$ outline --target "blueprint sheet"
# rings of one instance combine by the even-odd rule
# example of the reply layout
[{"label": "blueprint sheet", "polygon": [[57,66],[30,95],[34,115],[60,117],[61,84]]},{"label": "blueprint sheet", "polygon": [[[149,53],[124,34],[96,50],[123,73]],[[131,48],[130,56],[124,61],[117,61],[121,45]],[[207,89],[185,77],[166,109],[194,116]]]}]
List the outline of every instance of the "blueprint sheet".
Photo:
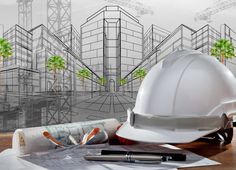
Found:
[{"label": "blueprint sheet", "polygon": [[[86,147],[72,146],[74,147],[53,150],[43,153],[38,152],[33,154],[22,157],[16,157],[14,152],[11,148],[0,153],[0,169],[7,170],[27,170],[38,169],[61,170],[129,170],[133,169],[138,170],[155,170],[176,169],[182,167],[190,167],[203,166],[218,165],[219,163],[187,151],[179,149],[173,146],[169,145],[163,145],[141,144],[143,145],[121,146],[99,145]],[[187,153],[187,161],[181,162],[176,162],[170,161],[159,164],[140,164],[134,163],[112,162],[93,162],[84,160],[83,156],[86,154],[99,153],[103,149],[127,150],[138,151],[149,151],[164,152],[168,152]]]}]

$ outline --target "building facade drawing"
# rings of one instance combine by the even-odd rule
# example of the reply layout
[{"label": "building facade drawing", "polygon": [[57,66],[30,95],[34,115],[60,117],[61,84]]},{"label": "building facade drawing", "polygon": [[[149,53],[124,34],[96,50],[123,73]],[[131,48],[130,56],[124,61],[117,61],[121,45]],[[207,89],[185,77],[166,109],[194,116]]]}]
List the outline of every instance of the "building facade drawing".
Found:
[{"label": "building facade drawing", "polygon": [[[13,51],[13,55],[1,63],[0,68],[0,131],[11,131],[20,127],[28,127],[72,122],[90,120],[101,119],[114,117],[121,121],[126,120],[126,110],[133,107],[138,90],[142,80],[134,76],[136,71],[142,69],[148,71],[156,64],[162,61],[169,54],[177,50],[187,49],[198,50],[209,55],[212,46],[218,39],[223,38],[229,40],[236,45],[236,32],[227,25],[223,24],[221,28],[214,28],[209,25],[205,25],[197,30],[182,24],[172,31],[164,29],[155,25],[151,25],[144,34],[145,28],[139,20],[123,9],[118,6],[106,6],[88,17],[78,30],[71,23],[70,9],[71,3],[69,0],[64,1],[60,0],[48,0],[48,10],[54,10],[61,5],[63,5],[67,17],[63,21],[55,20],[60,14],[48,13],[48,25],[39,25],[32,28],[26,28],[20,25],[15,25],[4,32],[4,38],[9,41],[12,46]],[[66,68],[55,75],[48,70],[47,65],[48,59],[55,55],[60,56],[65,60]],[[236,75],[236,59],[225,61],[227,67]],[[83,71],[87,71],[89,74],[85,76],[79,74]],[[57,79],[55,84],[54,75]]]},{"label": "building facade drawing", "polygon": [[118,6],[109,6],[111,7],[106,7],[100,10],[96,13],[88,18],[86,22],[81,27],[81,55],[84,62],[94,70],[100,76],[104,77],[107,81],[105,88],[108,91],[119,91],[120,83],[121,78],[131,70],[136,65],[142,60],[143,56],[143,27],[138,20]]}]

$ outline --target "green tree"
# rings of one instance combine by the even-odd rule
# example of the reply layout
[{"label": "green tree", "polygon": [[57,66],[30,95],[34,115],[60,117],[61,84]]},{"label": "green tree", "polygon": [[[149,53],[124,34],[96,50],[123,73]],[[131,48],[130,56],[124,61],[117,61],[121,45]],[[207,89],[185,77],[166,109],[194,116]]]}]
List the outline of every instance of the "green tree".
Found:
[{"label": "green tree", "polygon": [[[3,60],[8,58],[13,55],[12,51],[12,47],[10,43],[6,40],[2,38],[0,38],[0,65]],[[1,87],[0,90],[1,92]]]},{"label": "green tree", "polygon": [[231,58],[235,57],[234,48],[233,44],[228,40],[224,39],[221,39],[219,40],[214,43],[212,48],[211,49],[211,55],[217,57],[220,62],[224,64],[225,64],[225,59],[233,59]]},{"label": "green tree", "polygon": [[91,76],[91,72],[87,69],[83,69],[79,70],[76,74],[76,75],[78,78],[79,79],[82,81],[83,87],[84,85],[84,80],[90,78]]},{"label": "green tree", "polygon": [[120,80],[120,85],[122,86],[126,84],[127,83],[127,79],[123,79],[125,78],[121,79]]},{"label": "green tree", "polygon": [[107,83],[107,81],[105,77],[100,77],[98,81],[99,84],[103,86]]},{"label": "green tree", "polygon": [[55,86],[57,82],[57,78],[56,76],[59,71],[65,70],[66,67],[65,60],[60,56],[55,55],[55,56],[50,57],[47,62],[47,66],[48,70],[52,72],[53,73],[53,77],[54,81],[52,88],[55,90],[53,91],[57,91],[55,87]]},{"label": "green tree", "polygon": [[142,68],[139,69],[133,73],[134,78],[139,78],[141,82],[143,80],[147,73],[146,69]]},{"label": "green tree", "polygon": [[120,78],[119,84],[120,82],[120,86],[122,86],[123,92],[124,94],[125,90],[125,86],[123,86],[127,83],[127,79],[125,78],[121,79]]},{"label": "green tree", "polygon": [[11,56],[12,56],[13,52],[12,54],[12,47],[10,43],[6,40],[2,38],[0,38],[0,63],[5,59]]}]

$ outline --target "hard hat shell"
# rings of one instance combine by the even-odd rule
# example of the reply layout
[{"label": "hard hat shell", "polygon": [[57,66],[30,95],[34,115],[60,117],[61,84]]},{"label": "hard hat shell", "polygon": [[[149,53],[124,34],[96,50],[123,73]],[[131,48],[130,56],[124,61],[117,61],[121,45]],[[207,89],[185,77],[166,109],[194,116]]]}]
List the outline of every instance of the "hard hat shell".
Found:
[{"label": "hard hat shell", "polygon": [[193,141],[201,137],[218,130],[221,125],[221,117],[223,113],[228,115],[236,112],[236,79],[230,70],[229,70],[215,58],[199,52],[190,50],[183,50],[174,52],[167,56],[164,60],[160,62],[151,69],[144,79],[139,89],[135,106],[132,112],[129,113],[127,122],[121,127],[117,133],[118,136],[138,141],[165,143],[184,143]]}]

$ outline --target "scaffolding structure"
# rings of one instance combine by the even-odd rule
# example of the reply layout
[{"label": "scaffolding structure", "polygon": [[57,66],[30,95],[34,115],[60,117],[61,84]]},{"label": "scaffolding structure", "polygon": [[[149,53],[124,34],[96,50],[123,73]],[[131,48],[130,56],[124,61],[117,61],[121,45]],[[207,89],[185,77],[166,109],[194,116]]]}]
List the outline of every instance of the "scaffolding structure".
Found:
[{"label": "scaffolding structure", "polygon": [[18,24],[22,27],[26,29],[27,29],[27,30],[32,28],[32,4],[33,0],[17,0],[18,6]]},{"label": "scaffolding structure", "polygon": [[52,32],[58,32],[56,31],[63,29],[61,28],[67,27],[71,25],[71,0],[47,0],[47,28]]}]

